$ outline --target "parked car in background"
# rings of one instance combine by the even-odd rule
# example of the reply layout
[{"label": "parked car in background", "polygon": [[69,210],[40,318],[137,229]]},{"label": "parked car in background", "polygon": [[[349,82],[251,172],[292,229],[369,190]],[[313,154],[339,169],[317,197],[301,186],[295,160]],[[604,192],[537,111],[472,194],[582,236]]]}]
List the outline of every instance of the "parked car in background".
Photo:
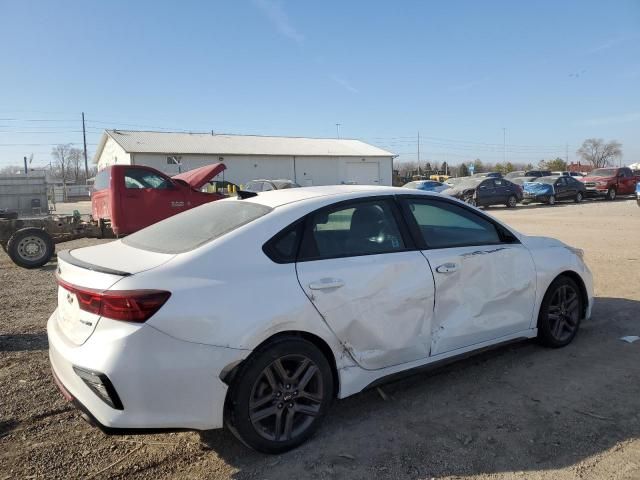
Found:
[{"label": "parked car in background", "polygon": [[523,200],[523,204],[536,202],[547,203],[553,206],[557,201],[570,200],[580,203],[586,195],[586,189],[583,183],[567,175],[560,176],[556,176],[538,177],[528,182],[523,183],[524,196]]},{"label": "parked car in background", "polygon": [[[346,398],[402,372],[464,356],[506,342],[537,337],[544,346],[558,348],[573,342],[581,323],[591,316],[594,283],[581,251],[552,238],[524,235],[478,210],[441,195],[402,188],[345,185],[253,194],[247,193],[192,209],[115,242],[60,252],[58,259],[58,306],[48,320],[47,331],[52,374],[59,389],[97,425],[111,433],[131,433],[145,429],[213,429],[225,426],[248,446],[265,453],[281,453],[302,444],[320,427],[334,398]],[[423,405],[408,405],[419,413]]]},{"label": "parked car in background", "polygon": [[518,202],[522,200],[523,196],[522,188],[506,179],[487,177],[471,177],[442,192],[443,193],[471,204],[477,206],[505,205],[511,208],[515,207]]},{"label": "parked car in background", "polygon": [[525,172],[524,176],[541,177],[548,176],[552,175],[552,172],[548,170],[531,170]]},{"label": "parked car in background", "polygon": [[138,165],[112,165],[102,170],[96,175],[91,198],[93,219],[105,228],[109,226],[116,236],[127,235],[173,215],[203,204],[224,198],[222,194],[216,192],[208,193],[200,190],[215,177],[226,169],[225,163],[217,163],[195,169],[170,177],[159,171],[150,167]]},{"label": "parked car in background", "polygon": [[478,178],[483,178],[487,177],[492,178],[501,178],[503,177],[502,173],[498,172],[479,172],[481,173],[476,173],[471,177]]},{"label": "parked car in background", "polygon": [[287,179],[281,179],[273,180],[260,179],[254,180],[248,182],[244,185],[243,190],[253,192],[259,192],[275,190],[279,190],[291,188],[297,188],[301,186],[296,183]]},{"label": "parked car in background", "polygon": [[541,177],[527,176],[529,177],[522,176],[521,177],[511,178],[510,181],[515,184],[516,184],[522,187],[522,186],[525,182],[529,182]]},{"label": "parked car in background", "polygon": [[560,175],[576,177],[580,178],[584,176],[585,175],[579,172],[567,171],[553,171],[550,175],[557,176],[562,176]]},{"label": "parked car in background", "polygon": [[510,180],[514,179],[515,178],[521,177],[525,175],[525,171],[513,171],[508,173],[504,176],[504,177]]},{"label": "parked car in background", "polygon": [[429,191],[439,193],[451,187],[443,183],[437,181],[431,180],[421,180],[419,181],[412,181],[402,186],[406,188],[416,189],[424,191]]},{"label": "parked car in background", "polygon": [[637,177],[633,174],[632,170],[626,167],[618,168],[601,168],[593,170],[586,176],[581,179],[585,186],[588,196],[595,197],[603,197],[608,200],[613,200],[619,195],[630,195],[635,193],[638,181]]},{"label": "parked car in background", "polygon": [[448,175],[434,174],[435,175],[430,175],[429,179],[432,180],[436,181],[441,183],[446,181],[449,177]]},{"label": "parked car in background", "polygon": [[445,182],[443,182],[446,186],[452,187],[472,177],[468,176],[464,176],[462,177],[452,177],[448,178]]}]

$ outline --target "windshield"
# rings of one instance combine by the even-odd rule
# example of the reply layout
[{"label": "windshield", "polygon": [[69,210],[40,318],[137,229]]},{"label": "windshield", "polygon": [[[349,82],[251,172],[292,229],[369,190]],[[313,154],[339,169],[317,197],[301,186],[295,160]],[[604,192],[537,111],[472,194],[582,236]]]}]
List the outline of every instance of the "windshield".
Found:
[{"label": "windshield", "polygon": [[602,168],[600,169],[596,169],[591,172],[590,176],[601,177],[611,177],[616,175],[617,169],[609,168]]},{"label": "windshield", "polygon": [[175,254],[190,251],[204,244],[220,237],[269,213],[271,208],[259,204],[238,200],[214,201],[171,217],[148,227],[126,237],[121,241],[125,244],[140,249],[163,253]]},{"label": "windshield", "polygon": [[531,180],[534,182],[549,184],[554,184],[556,180],[556,177],[541,177]]}]

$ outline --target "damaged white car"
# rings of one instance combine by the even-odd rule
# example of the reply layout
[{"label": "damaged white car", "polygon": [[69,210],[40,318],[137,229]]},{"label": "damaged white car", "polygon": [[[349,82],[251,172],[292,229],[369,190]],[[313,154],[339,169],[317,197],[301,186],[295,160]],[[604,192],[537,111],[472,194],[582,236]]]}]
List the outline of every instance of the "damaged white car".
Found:
[{"label": "damaged white car", "polygon": [[110,433],[157,429],[213,429],[226,425],[241,441],[260,452],[283,452],[302,443],[318,429],[334,398],[344,398],[393,376],[509,341],[537,337],[545,346],[562,347],[573,340],[581,321],[589,317],[593,301],[592,278],[580,251],[553,239],[525,236],[469,205],[436,194],[392,187],[334,186],[302,188],[256,194],[241,191],[239,197],[210,203],[175,216],[115,242],[60,253],[58,260],[59,306],[49,319],[48,330],[53,375],[61,391],[96,425]]}]

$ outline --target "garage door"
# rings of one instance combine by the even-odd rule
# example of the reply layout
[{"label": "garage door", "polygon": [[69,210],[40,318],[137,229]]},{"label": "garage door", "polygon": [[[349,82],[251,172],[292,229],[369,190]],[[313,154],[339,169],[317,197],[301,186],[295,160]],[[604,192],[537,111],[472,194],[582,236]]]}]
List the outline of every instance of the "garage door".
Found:
[{"label": "garage door", "polygon": [[349,162],[347,165],[347,179],[346,183],[350,184],[373,185],[378,185],[380,180],[379,175],[379,163],[363,162],[358,163],[354,162]]}]

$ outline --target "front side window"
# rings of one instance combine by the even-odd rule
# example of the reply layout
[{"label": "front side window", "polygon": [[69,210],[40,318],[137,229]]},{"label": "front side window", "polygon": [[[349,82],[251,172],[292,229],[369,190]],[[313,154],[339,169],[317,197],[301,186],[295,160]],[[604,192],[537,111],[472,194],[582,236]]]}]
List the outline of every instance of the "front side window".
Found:
[{"label": "front side window", "polygon": [[325,209],[312,215],[306,228],[301,250],[301,259],[307,260],[388,253],[405,249],[405,245],[394,216],[391,205],[385,200],[345,204],[333,210]]},{"label": "front side window", "polygon": [[167,178],[152,172],[142,169],[137,169],[134,168],[125,170],[124,175],[124,181],[127,189],[144,189],[148,188],[155,189],[167,189],[172,187],[171,181]]},{"label": "front side window", "polygon": [[110,168],[106,168],[98,173],[95,177],[93,190],[96,191],[107,189],[109,188],[110,176]]},{"label": "front side window", "polygon": [[407,203],[409,211],[417,225],[425,245],[429,248],[448,248],[466,246],[494,244],[502,242],[498,231],[494,224],[466,208],[446,202],[422,199],[409,199]]}]

